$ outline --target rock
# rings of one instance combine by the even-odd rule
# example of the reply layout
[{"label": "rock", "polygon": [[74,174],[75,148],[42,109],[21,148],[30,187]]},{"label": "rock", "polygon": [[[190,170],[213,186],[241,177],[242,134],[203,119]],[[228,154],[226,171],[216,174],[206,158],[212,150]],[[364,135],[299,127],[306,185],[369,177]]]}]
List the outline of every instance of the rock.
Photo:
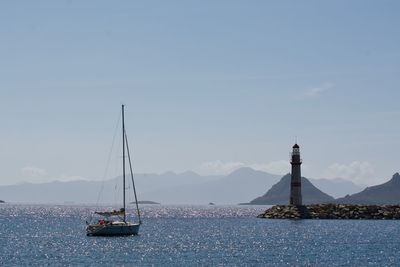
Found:
[{"label": "rock", "polygon": [[334,204],[319,204],[317,205],[294,206],[292,205],[280,205],[274,206],[258,216],[258,218],[277,219],[362,219],[366,220],[375,219],[400,219],[400,205],[384,205],[380,206],[374,205],[356,205]]}]

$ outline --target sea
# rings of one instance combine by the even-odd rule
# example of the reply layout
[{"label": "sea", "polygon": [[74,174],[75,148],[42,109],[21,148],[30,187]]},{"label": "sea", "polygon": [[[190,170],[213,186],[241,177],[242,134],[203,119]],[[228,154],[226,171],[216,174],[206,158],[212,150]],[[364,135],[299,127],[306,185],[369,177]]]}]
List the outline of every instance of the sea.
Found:
[{"label": "sea", "polygon": [[2,204],[0,208],[0,265],[5,266],[400,266],[400,221],[306,220],[268,220],[255,218],[268,207],[262,206],[180,206],[146,205],[141,206],[143,221],[139,236],[115,237],[88,237],[85,233],[85,223],[97,207],[85,205],[24,205]]}]

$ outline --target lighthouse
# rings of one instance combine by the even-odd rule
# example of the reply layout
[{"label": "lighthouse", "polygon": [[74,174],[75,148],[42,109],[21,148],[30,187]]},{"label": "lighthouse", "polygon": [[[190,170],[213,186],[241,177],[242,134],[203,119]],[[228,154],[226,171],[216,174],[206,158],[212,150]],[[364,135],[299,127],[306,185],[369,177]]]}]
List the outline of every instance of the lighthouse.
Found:
[{"label": "lighthouse", "polygon": [[302,160],[300,156],[300,148],[298,144],[296,143],[293,147],[293,149],[291,155],[291,163],[292,167],[291,176],[290,199],[290,205],[292,205],[301,206],[302,204],[301,175],[301,168]]}]

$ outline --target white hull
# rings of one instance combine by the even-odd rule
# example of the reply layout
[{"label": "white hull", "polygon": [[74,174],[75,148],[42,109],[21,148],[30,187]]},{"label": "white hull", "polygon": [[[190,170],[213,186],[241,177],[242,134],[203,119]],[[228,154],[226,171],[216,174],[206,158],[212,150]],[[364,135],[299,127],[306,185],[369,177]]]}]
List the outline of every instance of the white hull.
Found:
[{"label": "white hull", "polygon": [[99,224],[89,225],[86,230],[88,236],[121,236],[134,235],[138,235],[139,232],[140,224],[124,223],[117,223],[119,224],[115,224],[101,225]]}]

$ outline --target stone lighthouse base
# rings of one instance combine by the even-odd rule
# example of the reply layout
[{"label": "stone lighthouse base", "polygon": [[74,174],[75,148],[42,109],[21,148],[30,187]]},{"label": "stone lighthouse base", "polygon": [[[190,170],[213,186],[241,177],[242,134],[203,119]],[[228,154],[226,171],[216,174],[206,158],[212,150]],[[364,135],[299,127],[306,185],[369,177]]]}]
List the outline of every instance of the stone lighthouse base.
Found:
[{"label": "stone lighthouse base", "polygon": [[384,219],[391,220],[400,220],[400,205],[360,205],[338,204],[317,204],[313,205],[305,205],[301,206],[287,205],[280,205],[274,206],[258,216],[258,218],[271,219],[344,219],[351,220],[349,219],[366,220],[380,220]]}]

